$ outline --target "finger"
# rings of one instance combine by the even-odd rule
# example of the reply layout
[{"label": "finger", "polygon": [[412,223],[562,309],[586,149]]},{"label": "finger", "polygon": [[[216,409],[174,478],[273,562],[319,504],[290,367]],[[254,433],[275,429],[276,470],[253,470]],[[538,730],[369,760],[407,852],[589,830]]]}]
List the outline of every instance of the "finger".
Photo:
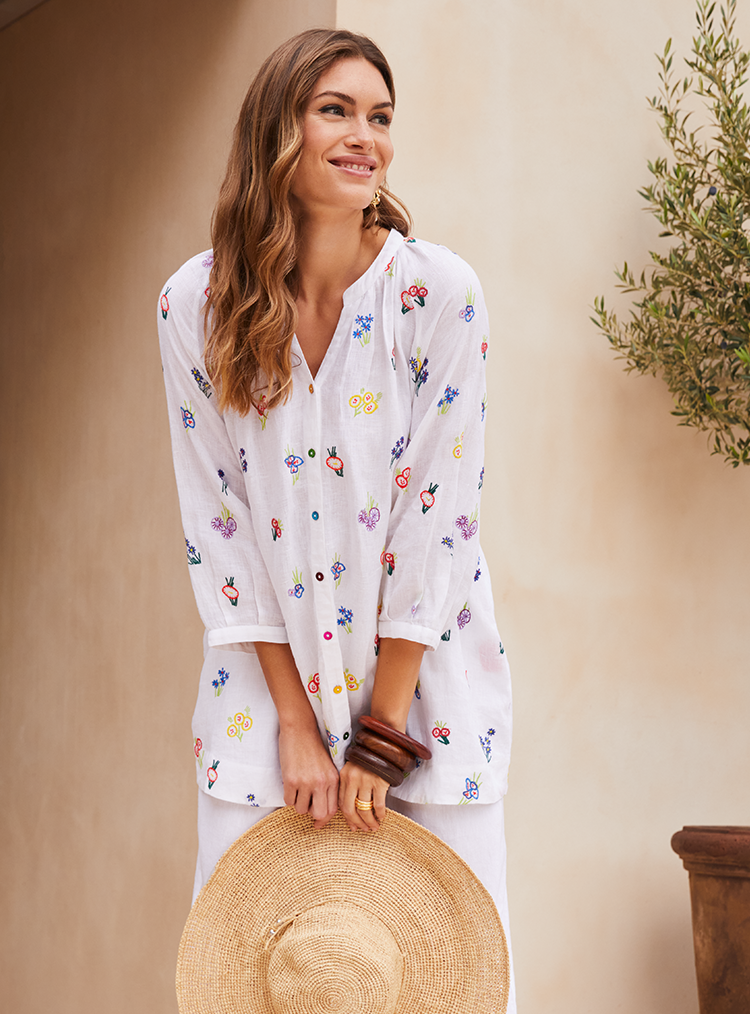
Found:
[{"label": "finger", "polygon": [[355,806],[355,799],[357,795],[359,776],[365,774],[362,770],[347,762],[342,770],[340,782],[339,805],[349,827],[353,830],[364,831],[368,829]]},{"label": "finger", "polygon": [[298,791],[296,796],[295,807],[296,812],[301,815],[307,814],[310,810],[311,804],[311,800],[310,793],[306,791]]},{"label": "finger", "polygon": [[378,779],[378,783],[374,788],[373,792],[374,812],[375,817],[379,823],[385,818],[386,812],[386,800],[389,787],[382,779]]},{"label": "finger", "polygon": [[[376,831],[380,825],[375,815],[373,810],[358,809],[357,812],[369,831]],[[356,795],[362,802],[373,801],[373,790],[369,787],[362,786]],[[355,799],[355,809],[356,807],[356,797]]]}]

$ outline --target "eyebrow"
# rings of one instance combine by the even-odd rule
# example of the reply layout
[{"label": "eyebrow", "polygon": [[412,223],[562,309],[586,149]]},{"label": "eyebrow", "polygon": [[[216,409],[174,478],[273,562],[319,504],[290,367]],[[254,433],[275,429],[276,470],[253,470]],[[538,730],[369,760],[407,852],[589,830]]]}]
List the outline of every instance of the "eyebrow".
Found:
[{"label": "eyebrow", "polygon": [[[314,102],[326,96],[330,96],[335,97],[351,105],[355,105],[356,103],[352,97],[345,93],[330,90],[332,91],[326,91],[315,96],[312,101]],[[372,106],[372,109],[389,108],[393,108],[393,102],[387,101],[385,102],[377,103]]]}]

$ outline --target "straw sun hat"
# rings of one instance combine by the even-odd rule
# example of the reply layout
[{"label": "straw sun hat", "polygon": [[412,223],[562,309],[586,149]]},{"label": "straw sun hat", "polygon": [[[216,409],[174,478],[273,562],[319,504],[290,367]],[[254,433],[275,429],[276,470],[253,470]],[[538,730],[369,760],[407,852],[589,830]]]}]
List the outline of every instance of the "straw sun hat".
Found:
[{"label": "straw sun hat", "polygon": [[185,927],[179,950],[176,982],[180,1014],[505,1014],[510,978],[504,930],[491,897],[461,858],[432,833],[390,809],[378,832],[367,834],[350,831],[340,813],[322,830],[315,831],[309,819],[286,807],[261,820],[229,848],[195,902]]}]

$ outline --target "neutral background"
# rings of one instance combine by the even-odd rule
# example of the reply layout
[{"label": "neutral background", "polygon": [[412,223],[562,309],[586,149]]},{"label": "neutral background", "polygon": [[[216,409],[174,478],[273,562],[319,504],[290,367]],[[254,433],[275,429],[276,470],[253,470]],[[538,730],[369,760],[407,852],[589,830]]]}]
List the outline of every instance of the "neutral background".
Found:
[{"label": "neutral background", "polygon": [[[192,886],[195,808],[190,723],[201,653],[201,631],[190,590],[173,478],[155,330],[156,302],[164,278],[209,242],[209,220],[239,103],[262,58],[282,39],[311,25],[342,26],[371,33],[392,61],[399,95],[391,185],[412,207],[418,236],[445,243],[471,261],[483,280],[492,316],[490,422],[482,537],[493,574],[500,628],[515,672],[516,730],[507,813],[512,921],[521,1014],[696,1014],[687,876],[668,844],[672,833],[686,823],[749,823],[748,470],[735,472],[707,454],[705,436],[676,426],[663,383],[626,375],[588,319],[594,295],[614,292],[613,266],[625,259],[640,271],[656,231],[636,192],[647,180],[646,159],[663,153],[657,125],[644,100],[657,86],[656,52],[670,35],[685,54],[693,28],[692,0],[214,0],[50,0],[0,32],[3,375],[0,431],[5,465],[2,506],[2,906],[0,964],[5,1009],[21,1014],[175,1014],[172,971]],[[750,18],[744,9],[740,35],[750,45]]]}]

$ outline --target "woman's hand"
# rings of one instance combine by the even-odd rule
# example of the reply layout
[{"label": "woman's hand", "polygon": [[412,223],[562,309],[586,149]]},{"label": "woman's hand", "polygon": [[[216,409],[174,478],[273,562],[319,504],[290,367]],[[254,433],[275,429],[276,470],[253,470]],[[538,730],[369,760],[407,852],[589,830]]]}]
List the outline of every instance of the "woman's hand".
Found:
[{"label": "woman's hand", "polygon": [[315,830],[324,827],[336,813],[338,806],[339,774],[322,741],[317,726],[307,729],[281,729],[279,735],[279,751],[285,804],[294,807],[299,814],[309,813],[313,819]]},{"label": "woman's hand", "polygon": [[289,644],[283,643],[256,642],[257,655],[279,718],[279,753],[285,804],[294,807],[299,814],[310,813],[316,829],[323,828],[337,811],[339,776],[318,729],[317,722],[302,684]]},{"label": "woman's hand", "polygon": [[[350,828],[354,830],[376,831],[385,816],[386,806],[386,795],[390,786],[385,780],[351,762],[347,762],[341,772],[339,782],[338,804]],[[373,800],[374,810],[357,810],[354,803],[357,797],[363,801]]]}]

